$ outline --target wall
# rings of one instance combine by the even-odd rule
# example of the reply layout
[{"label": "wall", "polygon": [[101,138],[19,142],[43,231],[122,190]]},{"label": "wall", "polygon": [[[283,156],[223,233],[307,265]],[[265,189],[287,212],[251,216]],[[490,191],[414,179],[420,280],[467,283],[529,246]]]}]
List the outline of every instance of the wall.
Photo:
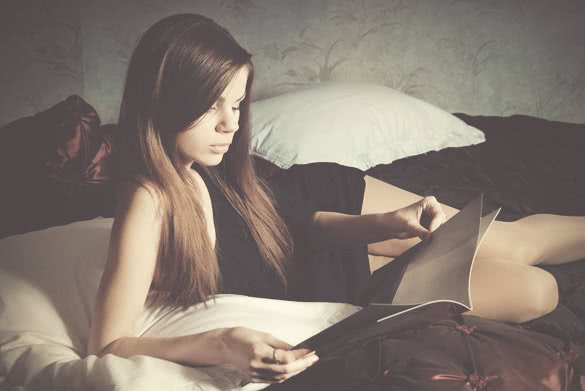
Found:
[{"label": "wall", "polygon": [[209,16],[228,28],[254,56],[256,71],[255,100],[281,93],[300,85],[331,80],[367,81],[390,86],[428,101],[448,111],[488,115],[526,114],[548,119],[585,123],[585,23],[585,0],[322,0],[318,1],[258,0],[129,0],[121,2],[110,0],[25,0],[8,2],[2,13],[0,80],[4,90],[0,97],[0,125],[47,108],[71,94],[79,94],[96,108],[104,123],[116,122],[127,62],[141,32],[158,19],[173,13],[194,12]]}]

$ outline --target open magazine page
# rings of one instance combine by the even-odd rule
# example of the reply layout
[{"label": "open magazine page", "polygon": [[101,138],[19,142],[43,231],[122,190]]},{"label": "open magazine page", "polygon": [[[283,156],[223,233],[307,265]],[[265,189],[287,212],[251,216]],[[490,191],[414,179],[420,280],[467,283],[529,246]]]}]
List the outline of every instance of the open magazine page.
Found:
[{"label": "open magazine page", "polygon": [[[391,262],[373,273],[369,291],[366,296],[365,307],[359,311],[299,344],[298,346],[317,350],[321,360],[338,355],[356,342],[379,335],[405,330],[456,312],[463,312],[472,308],[470,293],[470,280],[473,263],[480,243],[500,209],[481,218],[483,199],[481,194],[435,231],[430,240],[419,243]],[[402,275],[398,284],[386,283],[396,279],[396,275]]]},{"label": "open magazine page", "polygon": [[[420,243],[416,248],[416,253],[412,255],[401,280],[390,303],[399,305],[428,303],[438,300],[446,300],[453,301],[471,309],[470,284],[471,269],[480,243],[485,233],[499,211],[499,209],[482,218],[482,197],[480,196],[471,202],[462,210],[433,233],[431,240]],[[384,298],[375,296],[371,301],[385,303]]]}]

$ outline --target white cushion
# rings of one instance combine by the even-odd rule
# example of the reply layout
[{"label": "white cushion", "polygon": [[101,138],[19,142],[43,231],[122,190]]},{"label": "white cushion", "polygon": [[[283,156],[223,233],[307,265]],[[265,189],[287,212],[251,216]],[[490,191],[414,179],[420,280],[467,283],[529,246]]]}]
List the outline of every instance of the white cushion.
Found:
[{"label": "white cushion", "polygon": [[421,100],[384,86],[372,84],[330,82],[299,89],[274,97],[251,103],[251,153],[266,159],[285,169],[295,164],[305,164],[317,162],[332,162],[365,170],[380,164],[387,164],[399,159],[445,148],[473,145],[485,141],[484,134],[479,130],[466,124],[451,114]]},{"label": "white cushion", "polygon": [[[119,391],[128,390],[206,390],[211,391],[239,389],[243,378],[232,369],[223,367],[204,367],[194,368],[147,356],[140,355],[125,359],[109,354],[101,358],[85,355],[86,345],[96,292],[105,262],[112,220],[99,218],[0,239],[0,389],[19,390]],[[307,303],[265,299],[234,295],[219,295],[206,309],[203,304],[195,305],[184,311],[167,311],[159,309],[145,309],[136,325],[135,336],[175,336],[196,333],[220,327],[244,326],[268,332],[294,345],[356,311],[358,308],[347,304],[329,303]],[[250,384],[245,389],[260,389],[266,385]]]}]

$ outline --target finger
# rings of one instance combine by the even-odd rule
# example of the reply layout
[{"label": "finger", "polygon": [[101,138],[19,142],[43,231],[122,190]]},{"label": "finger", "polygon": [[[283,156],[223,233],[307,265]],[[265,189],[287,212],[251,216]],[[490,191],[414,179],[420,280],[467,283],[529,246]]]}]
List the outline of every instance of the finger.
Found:
[{"label": "finger", "polygon": [[253,376],[249,377],[249,382],[252,383],[273,383],[277,382],[276,380],[272,380],[265,378],[257,376]]},{"label": "finger", "polygon": [[428,226],[429,231],[432,232],[438,228],[441,224],[445,222],[446,218],[446,215],[442,209],[439,203],[435,200],[430,207],[431,220]]},{"label": "finger", "polygon": [[409,227],[409,232],[411,236],[415,236],[420,238],[421,240],[425,240],[429,238],[430,238],[430,231],[426,229],[426,228],[419,224],[414,224],[410,226]]},{"label": "finger", "polygon": [[266,343],[272,347],[276,349],[281,349],[286,351],[290,350],[294,347],[293,346],[269,334],[266,334],[266,339],[267,337]]},{"label": "finger", "polygon": [[292,373],[297,373],[305,369],[318,362],[319,358],[313,351],[311,354],[307,354],[296,360],[286,364],[268,364],[264,366],[260,367],[256,370],[259,373],[267,375],[271,374],[275,376],[284,375],[288,375]]},{"label": "finger", "polygon": [[433,232],[443,224],[446,220],[446,215],[442,212],[434,216],[429,227],[429,232]]},{"label": "finger", "polygon": [[440,226],[445,220],[446,216],[440,204],[434,196],[428,196],[423,199],[423,216],[429,216],[425,220],[427,224],[423,224],[431,233]]},{"label": "finger", "polygon": [[288,353],[293,346],[275,337],[270,334],[265,334],[265,342],[267,345],[267,351],[263,356],[262,361],[266,363],[276,363],[289,362],[286,360],[290,360]]},{"label": "finger", "polygon": [[279,374],[269,375],[261,373],[252,373],[248,379],[249,382],[254,383],[281,383],[290,378],[304,371],[302,370],[295,373],[285,374]]},{"label": "finger", "polygon": [[273,350],[269,352],[271,357],[266,357],[265,362],[272,363],[276,362],[279,363],[288,363],[296,360],[304,355],[310,353],[310,350],[305,348],[299,349],[293,349],[292,350],[293,346],[269,334],[266,334],[266,342]]},{"label": "finger", "polygon": [[293,362],[310,354],[315,352],[305,348],[290,350],[285,350],[272,348],[270,357],[263,357],[262,362],[269,364],[287,364]]},{"label": "finger", "polygon": [[294,362],[311,354],[314,354],[315,352],[305,348],[288,350],[283,350],[277,349],[277,355],[281,364],[286,364]]},{"label": "finger", "polygon": [[251,375],[251,379],[254,379],[254,382],[271,383],[281,383],[290,378],[297,375],[308,368],[302,368],[301,370],[294,372],[284,373],[262,372],[253,372]]},{"label": "finger", "polygon": [[280,383],[286,380],[299,374],[308,369],[308,368],[303,368],[295,372],[283,373],[254,373],[252,378],[260,382],[271,383]]}]

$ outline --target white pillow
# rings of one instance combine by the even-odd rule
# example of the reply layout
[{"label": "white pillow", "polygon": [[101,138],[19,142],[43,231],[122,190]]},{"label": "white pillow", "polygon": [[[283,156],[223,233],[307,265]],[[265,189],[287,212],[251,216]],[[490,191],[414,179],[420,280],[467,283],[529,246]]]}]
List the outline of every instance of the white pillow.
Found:
[{"label": "white pillow", "polygon": [[[194,368],[147,356],[140,355],[125,359],[109,354],[99,359],[94,355],[85,357],[85,348],[97,289],[106,257],[112,219],[99,218],[0,239],[0,389],[33,391],[60,390],[76,391],[187,390],[217,391],[239,389],[243,378],[232,369],[213,366]],[[196,333],[219,327],[243,326],[262,330],[294,345],[356,311],[358,307],[337,303],[305,303],[257,298],[233,295],[218,295],[214,303],[205,308],[202,304],[192,306],[184,311],[145,310],[136,324],[135,336],[175,336]],[[243,388],[247,391],[266,387],[260,384],[251,384]]]},{"label": "white pillow", "polygon": [[388,164],[395,160],[445,148],[473,145],[485,141],[484,134],[479,130],[466,124],[456,117],[428,103],[390,88],[375,84],[330,82],[299,89],[274,97],[251,103],[251,153],[266,159],[285,169],[295,164],[305,164],[317,162],[332,162],[365,170],[380,164]]}]

